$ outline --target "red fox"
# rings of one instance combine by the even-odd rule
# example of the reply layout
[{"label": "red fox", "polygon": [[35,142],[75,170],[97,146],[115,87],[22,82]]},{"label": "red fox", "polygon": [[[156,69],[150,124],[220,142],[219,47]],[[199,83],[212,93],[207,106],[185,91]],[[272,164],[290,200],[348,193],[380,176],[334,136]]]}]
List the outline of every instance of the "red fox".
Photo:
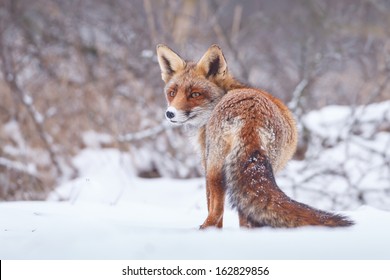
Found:
[{"label": "red fox", "polygon": [[331,227],[341,227],[355,224],[346,217],[319,210],[293,200],[286,195],[276,184],[274,173],[282,169],[293,155],[297,144],[297,130],[293,116],[286,106],[278,99],[263,90],[249,87],[237,81],[228,70],[227,63],[220,47],[213,44],[198,62],[186,61],[165,45],[159,44],[157,48],[157,55],[163,81],[165,82],[165,91],[168,107],[165,114],[168,121],[175,124],[192,126],[198,130],[198,139],[205,171],[208,212],[208,216],[200,228],[215,227],[222,228],[225,196],[227,194],[233,207],[238,210],[240,227],[295,227],[313,225],[319,225]]}]

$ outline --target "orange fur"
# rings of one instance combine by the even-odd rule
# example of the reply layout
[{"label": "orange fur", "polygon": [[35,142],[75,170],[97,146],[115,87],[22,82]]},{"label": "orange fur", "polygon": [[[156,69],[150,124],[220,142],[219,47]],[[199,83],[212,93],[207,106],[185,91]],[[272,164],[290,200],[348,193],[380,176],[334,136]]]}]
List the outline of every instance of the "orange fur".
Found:
[{"label": "orange fur", "polygon": [[282,169],[293,155],[297,144],[297,132],[294,118],[286,106],[278,99],[264,91],[246,86],[235,80],[228,70],[227,64],[221,49],[215,45],[211,46],[197,63],[185,61],[165,45],[157,45],[157,51],[162,77],[166,84],[165,89],[168,105],[166,116],[169,121],[175,124],[185,124],[198,129],[198,140],[206,175],[206,185],[208,216],[200,228],[206,228],[211,226],[222,227],[225,197],[227,193],[231,203],[238,210],[240,226],[249,227],[269,226],[274,227],[293,227],[310,225],[337,226],[348,226],[354,224],[345,217],[319,210],[293,200],[286,196],[276,184],[274,173]]}]

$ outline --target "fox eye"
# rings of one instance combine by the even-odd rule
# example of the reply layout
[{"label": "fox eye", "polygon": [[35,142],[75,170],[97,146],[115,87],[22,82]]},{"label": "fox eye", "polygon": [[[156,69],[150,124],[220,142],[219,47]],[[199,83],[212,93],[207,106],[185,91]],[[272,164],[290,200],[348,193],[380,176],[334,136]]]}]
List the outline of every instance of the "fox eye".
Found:
[{"label": "fox eye", "polygon": [[173,90],[168,93],[168,94],[170,97],[174,97],[175,95],[175,90],[174,92]]},{"label": "fox eye", "polygon": [[200,96],[202,94],[198,92],[192,92],[190,96],[192,97],[190,98],[195,98]]}]

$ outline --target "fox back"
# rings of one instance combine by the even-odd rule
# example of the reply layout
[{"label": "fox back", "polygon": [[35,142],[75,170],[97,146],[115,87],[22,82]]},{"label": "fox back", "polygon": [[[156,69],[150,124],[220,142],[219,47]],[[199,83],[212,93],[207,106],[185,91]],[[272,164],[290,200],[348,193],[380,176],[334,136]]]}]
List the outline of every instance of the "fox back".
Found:
[{"label": "fox back", "polygon": [[201,228],[212,226],[222,227],[225,195],[227,193],[233,207],[237,208],[241,226],[252,227],[266,226],[279,227],[294,227],[308,225],[342,226],[350,225],[353,223],[344,217],[319,210],[293,200],[286,196],[276,184],[274,173],[282,169],[293,155],[297,144],[297,130],[292,114],[282,102],[265,91],[249,87],[235,80],[229,72],[225,58],[220,48],[213,44],[197,63],[184,60],[165,45],[157,45],[157,52],[163,81],[166,83],[165,92],[168,104],[165,117],[173,124],[186,124],[198,129],[198,140],[200,145],[206,176],[207,206],[209,214]]}]

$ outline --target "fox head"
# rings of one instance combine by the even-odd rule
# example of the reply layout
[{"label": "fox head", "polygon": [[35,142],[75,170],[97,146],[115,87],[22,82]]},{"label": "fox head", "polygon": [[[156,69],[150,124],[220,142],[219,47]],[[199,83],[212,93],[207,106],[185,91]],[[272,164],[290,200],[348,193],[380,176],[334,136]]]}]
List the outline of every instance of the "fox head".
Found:
[{"label": "fox head", "polygon": [[216,45],[212,45],[198,62],[186,61],[165,45],[161,44],[157,46],[157,54],[163,80],[166,84],[164,90],[168,104],[165,116],[172,124],[188,124],[197,127],[202,126],[206,124],[215,106],[226,92],[223,85],[229,77],[226,61],[220,47]]}]

